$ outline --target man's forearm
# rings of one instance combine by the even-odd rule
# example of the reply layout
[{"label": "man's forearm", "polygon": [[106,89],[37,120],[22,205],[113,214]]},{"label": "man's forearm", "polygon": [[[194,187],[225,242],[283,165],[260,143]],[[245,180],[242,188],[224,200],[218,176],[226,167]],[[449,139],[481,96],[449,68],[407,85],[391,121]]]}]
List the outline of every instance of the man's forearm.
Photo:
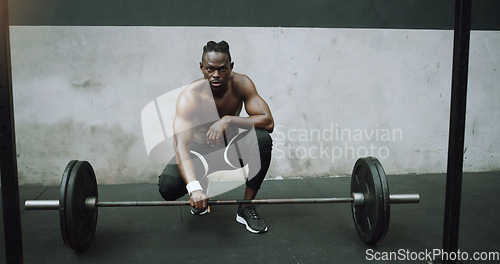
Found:
[{"label": "man's forearm", "polygon": [[202,187],[201,186],[196,177],[193,163],[188,151],[182,150],[184,151],[179,151],[184,154],[177,154],[177,156],[182,158],[177,158],[177,160],[179,171],[186,185],[186,188],[190,196],[192,192],[197,191],[203,191]]},{"label": "man's forearm", "polygon": [[267,115],[255,115],[247,117],[233,116],[226,115],[222,119],[226,121],[229,124],[235,126],[239,128],[247,129],[251,129],[253,127],[257,128],[255,129],[260,129],[268,131],[271,134],[274,128],[274,123],[273,118]]},{"label": "man's forearm", "polygon": [[187,184],[190,182],[195,181],[197,180],[195,175],[193,162],[192,161],[191,159],[179,159],[178,161],[178,165],[180,173],[185,183]]},{"label": "man's forearm", "polygon": [[179,144],[178,141],[180,139],[174,138],[175,147],[176,159],[179,170],[180,173],[185,183],[188,184],[189,182],[197,180],[196,177],[193,163],[191,158],[190,149],[186,144]]}]

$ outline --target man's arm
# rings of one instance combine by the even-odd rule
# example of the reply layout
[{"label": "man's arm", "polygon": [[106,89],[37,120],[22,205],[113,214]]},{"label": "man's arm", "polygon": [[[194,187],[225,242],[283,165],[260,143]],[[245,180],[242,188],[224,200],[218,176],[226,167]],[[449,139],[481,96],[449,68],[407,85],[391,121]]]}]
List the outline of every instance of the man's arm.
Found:
[{"label": "man's arm", "polygon": [[235,116],[231,117],[232,121],[230,122],[237,126],[243,128],[250,128],[255,127],[256,129],[260,129],[268,131],[270,133],[272,133],[274,128],[274,120],[268,105],[258,93],[254,84],[247,76],[243,76],[243,87],[242,91],[244,95],[243,99],[245,104],[245,109],[249,116],[250,117],[243,117]]},{"label": "man's arm", "polygon": [[245,109],[249,116],[248,117],[232,116],[222,117],[230,119],[229,123],[241,128],[251,129],[253,127],[267,131],[271,134],[274,128],[274,120],[268,105],[258,93],[254,84],[247,76],[243,75],[238,85],[243,96],[243,100],[245,105]]},{"label": "man's arm", "polygon": [[[197,104],[196,99],[191,93],[180,93],[176,108],[176,112],[173,123],[174,138],[173,138],[177,164],[181,175],[185,183],[188,184],[196,185],[197,181],[193,164],[191,157],[190,151],[193,140],[193,130],[194,126],[193,122],[193,118],[195,114]],[[206,208],[208,196],[201,190],[197,190],[190,193],[190,205],[196,208]]]},{"label": "man's arm", "polygon": [[248,117],[233,116],[227,115],[223,117],[218,121],[212,125],[206,135],[207,143],[212,144],[219,144],[219,143],[223,137],[223,132],[231,125],[238,127],[238,128],[249,129],[253,128],[265,130],[272,134],[274,127],[274,120],[268,105],[259,95],[253,82],[247,76],[243,75],[236,85],[239,87],[238,91],[242,95]]}]

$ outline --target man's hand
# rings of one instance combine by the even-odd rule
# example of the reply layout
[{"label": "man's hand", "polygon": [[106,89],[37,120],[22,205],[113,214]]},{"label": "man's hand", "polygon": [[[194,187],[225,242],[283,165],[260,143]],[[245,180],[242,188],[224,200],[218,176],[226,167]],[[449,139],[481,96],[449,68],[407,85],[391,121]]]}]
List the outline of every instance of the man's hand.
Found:
[{"label": "man's hand", "polygon": [[[207,208],[208,205],[207,200],[209,200],[209,198],[204,192],[200,190],[195,190],[197,191],[193,191],[190,196],[189,202],[191,206],[197,209],[200,209]],[[209,210],[208,210],[209,212],[211,211]]]},{"label": "man's hand", "polygon": [[213,124],[212,125],[208,130],[206,137],[207,144],[209,144],[213,146],[215,145],[219,145],[224,139],[224,133],[231,121],[230,117],[229,116],[225,116]]}]

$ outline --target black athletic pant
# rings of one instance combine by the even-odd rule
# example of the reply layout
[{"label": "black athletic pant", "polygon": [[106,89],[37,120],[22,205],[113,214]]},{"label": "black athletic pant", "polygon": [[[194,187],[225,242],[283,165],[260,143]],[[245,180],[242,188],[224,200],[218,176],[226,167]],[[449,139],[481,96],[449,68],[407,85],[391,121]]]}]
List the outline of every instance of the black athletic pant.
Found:
[{"label": "black athletic pant", "polygon": [[[213,147],[207,144],[192,143],[191,156],[195,170],[195,175],[205,191],[208,184],[208,180],[207,176],[213,172],[221,170],[233,170],[248,165],[249,172],[247,177],[246,186],[254,190],[259,190],[268,170],[271,161],[272,139],[267,131],[258,129],[252,129],[239,134],[231,139],[227,139],[224,144]],[[180,173],[174,156],[166,166],[159,178],[159,189],[160,193],[165,200],[176,200],[187,193],[186,185]]]}]

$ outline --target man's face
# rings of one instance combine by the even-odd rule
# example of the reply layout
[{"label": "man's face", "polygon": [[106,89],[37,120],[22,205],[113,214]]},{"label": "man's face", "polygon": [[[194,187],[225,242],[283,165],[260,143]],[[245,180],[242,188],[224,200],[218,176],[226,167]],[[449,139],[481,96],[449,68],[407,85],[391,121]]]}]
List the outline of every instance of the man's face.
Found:
[{"label": "man's face", "polygon": [[204,55],[202,63],[200,61],[200,68],[205,78],[209,83],[212,90],[215,91],[221,90],[225,88],[229,77],[233,68],[234,63],[230,62],[228,54],[217,52],[209,52]]}]

